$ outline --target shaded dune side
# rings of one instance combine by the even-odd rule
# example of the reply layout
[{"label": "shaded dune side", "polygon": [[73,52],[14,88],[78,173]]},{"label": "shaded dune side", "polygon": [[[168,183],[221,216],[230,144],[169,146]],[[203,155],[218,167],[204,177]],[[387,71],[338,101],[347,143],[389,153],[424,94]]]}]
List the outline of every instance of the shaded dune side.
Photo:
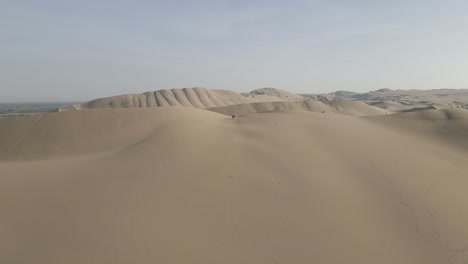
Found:
[{"label": "shaded dune side", "polygon": [[69,110],[77,110],[93,108],[141,108],[167,106],[177,106],[201,108],[220,106],[230,104],[235,104],[248,102],[250,100],[234,92],[221,90],[211,90],[203,88],[184,88],[180,89],[160,90],[152,92],[148,92],[141,94],[129,94],[96,99],[88,102],[62,108],[60,110],[64,111]]},{"label": "shaded dune side", "polygon": [[450,108],[450,107],[442,105],[427,101],[416,102],[406,101],[401,100],[399,101],[386,101],[366,102],[370,105],[391,111],[396,112],[410,112],[424,110],[439,109]]},{"label": "shaded dune side", "polygon": [[430,106],[420,107],[416,107],[400,111],[403,112],[413,112],[425,110],[432,110],[439,109],[435,106],[431,105]]},{"label": "shaded dune side", "polygon": [[257,113],[273,111],[298,110],[306,111],[330,113],[347,115],[358,116],[383,115],[391,112],[386,110],[371,106],[363,102],[357,101],[323,101],[308,100],[304,101],[290,101],[268,102],[260,102],[226,106],[210,108],[206,109],[208,110],[226,115],[232,115],[241,116],[243,115]]},{"label": "shaded dune side", "polygon": [[288,100],[297,100],[303,97],[287,92],[276,89],[261,89],[242,95],[238,93],[226,90],[212,90],[204,88],[196,88],[169,89],[148,92],[141,94],[130,94],[96,99],[85,103],[68,106],[60,108],[59,111],[65,111],[86,109],[93,108],[140,108],[166,106],[178,106],[200,108],[209,108],[237,104],[253,102]]}]

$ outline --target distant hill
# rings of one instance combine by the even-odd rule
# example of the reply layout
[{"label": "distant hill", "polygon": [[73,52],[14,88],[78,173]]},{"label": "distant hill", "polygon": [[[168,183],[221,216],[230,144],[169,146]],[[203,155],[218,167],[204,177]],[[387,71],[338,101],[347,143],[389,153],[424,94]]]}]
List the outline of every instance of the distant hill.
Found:
[{"label": "distant hill", "polygon": [[[468,109],[468,89],[407,90],[395,90],[384,88],[364,93],[341,90],[326,94],[296,94],[276,88],[260,88],[247,93],[239,93],[227,90],[217,90],[198,87],[193,88],[167,89],[147,92],[140,94],[128,94],[96,99],[88,102],[60,107],[58,111],[65,111],[102,108],[141,108],[167,106],[192,107],[202,109],[211,109],[237,105],[268,102],[321,101],[362,101],[371,106],[383,109],[387,112],[414,111],[421,109]],[[278,104],[278,108],[297,108],[290,104]],[[302,107],[298,108],[308,109],[309,107]]]},{"label": "distant hill", "polygon": [[371,105],[392,111],[403,111],[423,109],[438,109],[449,108],[468,109],[468,89],[445,89],[423,90],[394,90],[387,88],[384,88],[364,93],[358,93],[347,91],[338,91],[326,94],[318,95],[302,95],[305,96],[320,96],[328,99],[329,100],[348,100],[363,101]]},{"label": "distant hill", "polygon": [[216,107],[246,103],[261,102],[287,101],[292,100],[304,100],[304,97],[282,90],[271,88],[264,88],[255,90],[249,93],[242,94],[226,90],[211,90],[206,88],[194,87],[195,88],[168,89],[142,93],[143,94],[129,94],[103,98],[98,99],[83,103],[60,108],[59,111],[77,110],[93,108],[140,108],[166,106],[174,106],[193,107],[202,109]]}]

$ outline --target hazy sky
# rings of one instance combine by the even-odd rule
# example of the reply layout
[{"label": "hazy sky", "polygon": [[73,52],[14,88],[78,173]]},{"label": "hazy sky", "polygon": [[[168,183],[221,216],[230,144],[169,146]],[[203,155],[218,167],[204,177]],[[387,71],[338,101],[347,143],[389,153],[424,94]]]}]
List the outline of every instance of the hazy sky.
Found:
[{"label": "hazy sky", "polygon": [[198,86],[239,91],[248,91],[263,87],[274,87],[301,93],[319,93],[337,90],[368,91],[381,88],[402,89],[468,88],[468,0],[413,1],[409,0],[276,1],[272,0],[210,1],[88,0],[61,1],[43,0],[0,0],[0,97],[36,97],[83,100],[125,93],[136,93],[160,89]]}]

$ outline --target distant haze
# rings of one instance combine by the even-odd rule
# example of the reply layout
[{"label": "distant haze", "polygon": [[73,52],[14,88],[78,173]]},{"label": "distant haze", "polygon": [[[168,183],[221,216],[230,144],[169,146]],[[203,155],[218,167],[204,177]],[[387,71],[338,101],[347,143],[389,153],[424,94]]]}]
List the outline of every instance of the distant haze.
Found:
[{"label": "distant haze", "polygon": [[468,1],[450,0],[446,1],[418,0],[372,1],[368,0],[348,1],[171,1],[123,0],[109,1],[5,0],[0,4],[0,98],[26,98],[30,101],[46,101],[53,98],[57,101],[82,101],[105,96],[149,91],[168,88],[192,87],[196,86],[244,92],[263,87],[275,87],[298,93],[322,93],[340,90],[362,92],[386,87],[396,89],[468,88],[468,30]]},{"label": "distant haze", "polygon": [[57,102],[68,103],[79,102],[77,100],[73,100],[69,98],[51,97],[31,96],[16,96],[10,97],[0,96],[0,103],[46,103]]}]

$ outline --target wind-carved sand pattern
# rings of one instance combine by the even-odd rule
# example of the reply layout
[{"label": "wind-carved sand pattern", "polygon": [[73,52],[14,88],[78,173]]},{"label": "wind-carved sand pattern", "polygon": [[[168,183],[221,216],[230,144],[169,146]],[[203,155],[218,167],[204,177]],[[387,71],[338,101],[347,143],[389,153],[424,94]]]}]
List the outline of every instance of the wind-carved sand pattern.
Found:
[{"label": "wind-carved sand pattern", "polygon": [[300,96],[274,89],[261,89],[247,94],[198,89],[167,90],[100,100],[70,107],[61,112],[0,119],[0,262],[11,263],[214,263],[385,263],[421,264],[468,263],[468,191],[468,111],[462,108],[439,107],[413,110],[383,108],[357,100],[336,100],[319,96]]}]

